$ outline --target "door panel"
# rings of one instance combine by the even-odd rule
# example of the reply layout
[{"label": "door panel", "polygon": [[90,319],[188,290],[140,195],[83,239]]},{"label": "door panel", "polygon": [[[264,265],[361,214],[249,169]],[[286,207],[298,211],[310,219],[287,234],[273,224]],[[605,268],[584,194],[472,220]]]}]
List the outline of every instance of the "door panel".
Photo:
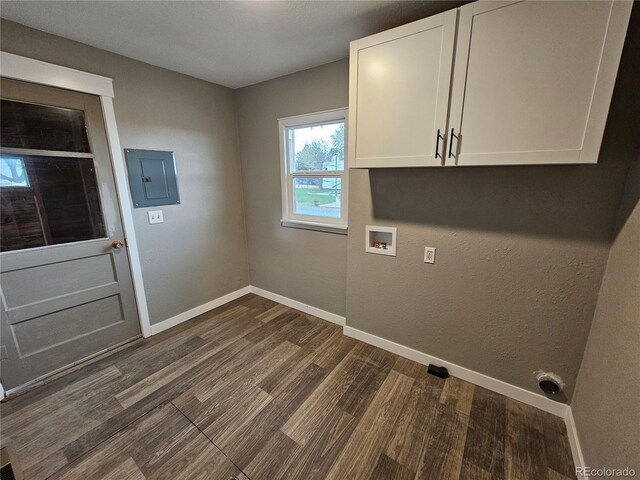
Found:
[{"label": "door panel", "polygon": [[2,178],[0,185],[0,198],[2,202],[2,239],[0,258],[0,274],[2,309],[2,345],[6,347],[8,358],[1,360],[3,387],[12,389],[136,337],[141,333],[126,248],[114,249],[111,242],[124,239],[99,97],[10,80],[2,79]]},{"label": "door panel", "polygon": [[590,116],[594,114],[594,106],[608,105],[613,85],[611,81],[608,95],[597,85],[609,71],[602,64],[613,5],[610,1],[595,2],[587,1],[563,2],[526,1],[522,2],[480,2],[461,7],[460,14],[451,106],[451,127],[455,129],[453,155],[447,163],[453,165],[482,165],[597,162],[597,152],[590,151],[588,156],[582,156],[589,131]]},{"label": "door panel", "polygon": [[[354,42],[351,48],[351,73],[350,120],[354,126],[350,131],[351,157],[356,167],[428,166],[441,164],[447,125],[447,115],[457,11],[454,10]],[[439,151],[436,159],[436,145]]]},{"label": "door panel", "polygon": [[[150,179],[156,179],[156,181],[144,181],[145,198],[154,200],[159,199],[164,199],[169,197],[169,189],[166,181],[165,166],[164,160],[160,159],[143,159],[140,160],[143,176]],[[162,179],[159,182],[158,179]]]},{"label": "door panel", "polygon": [[41,352],[55,350],[56,346],[61,345],[110,327],[116,327],[124,321],[124,317],[117,290],[113,294],[84,303],[77,303],[68,309],[51,309],[54,313],[35,315],[28,321],[17,322],[12,325],[16,344],[21,355],[25,357]]},{"label": "door panel", "polygon": [[[111,283],[117,282],[111,251],[106,254],[80,258],[31,267],[3,271],[3,289],[4,300],[7,308],[12,310],[23,306],[57,297],[67,296],[81,290],[87,290]],[[67,281],[63,282],[52,282],[51,278],[56,276],[64,277]]]}]

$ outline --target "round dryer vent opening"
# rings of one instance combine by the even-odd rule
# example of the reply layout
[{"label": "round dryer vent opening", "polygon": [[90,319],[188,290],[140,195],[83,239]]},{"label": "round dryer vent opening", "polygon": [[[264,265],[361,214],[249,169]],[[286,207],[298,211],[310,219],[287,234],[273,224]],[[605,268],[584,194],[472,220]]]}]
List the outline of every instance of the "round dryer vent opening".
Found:
[{"label": "round dryer vent opening", "polygon": [[562,381],[561,377],[551,372],[547,372],[538,371],[536,373],[536,377],[539,386],[542,391],[547,395],[556,395],[563,391],[564,386],[564,382]]}]

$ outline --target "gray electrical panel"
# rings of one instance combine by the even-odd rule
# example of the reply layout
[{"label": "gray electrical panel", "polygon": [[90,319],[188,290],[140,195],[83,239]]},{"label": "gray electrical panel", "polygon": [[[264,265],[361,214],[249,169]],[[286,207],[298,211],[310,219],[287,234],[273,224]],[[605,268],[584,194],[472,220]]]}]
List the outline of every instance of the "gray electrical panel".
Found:
[{"label": "gray electrical panel", "polygon": [[134,208],[180,204],[177,182],[174,152],[133,149],[125,149],[125,157],[127,166],[129,183],[133,201]]}]

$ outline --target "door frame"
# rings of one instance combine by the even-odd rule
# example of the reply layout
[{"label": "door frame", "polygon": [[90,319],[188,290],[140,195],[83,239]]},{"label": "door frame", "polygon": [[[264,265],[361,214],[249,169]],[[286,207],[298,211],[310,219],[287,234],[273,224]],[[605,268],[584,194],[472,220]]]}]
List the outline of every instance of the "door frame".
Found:
[{"label": "door frame", "polygon": [[150,321],[132,212],[132,202],[128,182],[128,177],[118,133],[113,103],[114,93],[112,79],[102,76],[0,51],[1,76],[9,78],[99,96],[104,120],[109,151],[116,185],[117,199],[123,224],[126,247],[128,251],[136,303],[142,335],[146,338],[152,335]]}]

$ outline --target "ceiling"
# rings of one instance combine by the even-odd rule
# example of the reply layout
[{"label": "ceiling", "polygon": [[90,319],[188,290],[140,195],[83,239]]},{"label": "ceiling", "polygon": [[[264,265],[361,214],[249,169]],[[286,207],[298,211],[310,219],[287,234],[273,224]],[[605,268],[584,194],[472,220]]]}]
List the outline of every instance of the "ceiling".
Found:
[{"label": "ceiling", "polygon": [[142,61],[232,88],[238,88],[347,57],[349,41],[456,7],[459,2],[413,1],[102,1],[3,1],[0,13],[2,17],[31,27]]}]

